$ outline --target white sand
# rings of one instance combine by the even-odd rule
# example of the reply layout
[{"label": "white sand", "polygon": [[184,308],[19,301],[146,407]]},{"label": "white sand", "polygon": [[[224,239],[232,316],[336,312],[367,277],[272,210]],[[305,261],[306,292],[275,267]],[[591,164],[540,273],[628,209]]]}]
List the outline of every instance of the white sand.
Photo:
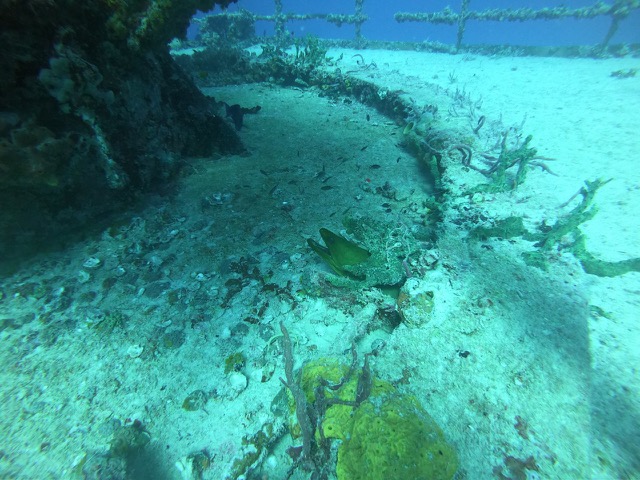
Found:
[{"label": "white sand", "polygon": [[[640,203],[640,171],[637,160],[640,148],[640,78],[619,79],[610,76],[613,71],[638,68],[640,61],[636,59],[612,59],[608,60],[512,57],[489,58],[472,55],[445,55],[413,52],[357,51],[344,51],[344,70],[358,69],[356,53],[364,53],[365,64],[374,61],[377,67],[368,74],[358,74],[362,78],[369,78],[392,89],[401,89],[428,103],[431,90],[424,84],[434,84],[453,92],[458,88],[469,93],[474,100],[482,99],[482,106],[478,113],[493,119],[501,118],[506,126],[523,125],[524,133],[533,135],[533,144],[541,155],[556,158],[558,163],[549,164],[560,178],[544,179],[539,188],[552,207],[565,201],[580,188],[584,180],[613,179],[612,183],[598,193],[599,215],[588,225],[586,230],[590,249],[604,258],[614,260],[640,256],[640,231],[637,219],[637,207]],[[452,83],[449,79],[450,73],[457,80]],[[329,56],[337,56],[336,52],[329,52]]]},{"label": "white sand", "polygon": [[[485,57],[470,55],[455,56],[409,52],[370,52],[348,51],[344,53],[345,70],[363,69],[357,62],[374,63],[378,67],[356,75],[392,89],[400,89],[410,94],[419,103],[433,103],[433,83],[450,92],[460,89],[468,92],[473,100],[482,99],[482,107],[477,113],[492,119],[501,118],[506,126],[523,126],[523,133],[533,135],[533,145],[540,154],[558,160],[547,163],[558,176],[534,175],[528,178],[525,190],[531,198],[525,216],[554,218],[559,206],[578,190],[585,180],[612,179],[595,197],[599,213],[581,228],[586,236],[588,249],[599,258],[616,261],[640,256],[640,223],[638,213],[640,202],[640,114],[640,78],[617,79],[610,75],[614,71],[638,68],[639,59],[618,59],[598,60],[584,59]],[[599,470],[608,462],[618,463],[620,471],[612,476],[640,476],[638,457],[640,452],[639,413],[640,383],[638,379],[640,358],[640,273],[632,273],[612,279],[584,275],[572,285],[592,305],[612,314],[610,320],[593,316],[588,320],[589,354],[593,369],[584,372],[591,385],[585,399],[591,406],[592,420],[569,427],[576,439],[583,433],[590,436],[582,446],[593,449],[583,458],[592,462],[592,478],[609,478],[607,472]],[[506,218],[517,209],[505,201],[492,206],[491,211]],[[554,310],[554,302],[550,300],[547,309]],[[556,478],[547,471],[542,478]],[[591,422],[591,432],[582,431]],[[544,318],[549,312],[535,312]]]}]

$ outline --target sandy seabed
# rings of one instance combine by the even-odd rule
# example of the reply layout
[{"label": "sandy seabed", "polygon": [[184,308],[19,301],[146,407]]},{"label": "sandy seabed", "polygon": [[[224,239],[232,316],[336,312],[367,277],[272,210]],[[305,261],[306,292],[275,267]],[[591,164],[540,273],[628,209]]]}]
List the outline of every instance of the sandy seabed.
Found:
[{"label": "sandy seabed", "polygon": [[[271,408],[282,387],[283,363],[277,340],[279,321],[287,324],[295,340],[296,367],[308,360],[331,355],[349,361],[348,349],[355,338],[361,356],[377,340],[387,344],[371,364],[376,375],[419,399],[459,454],[459,478],[640,479],[640,272],[605,279],[584,273],[572,254],[559,252],[546,272],[525,265],[520,258],[524,242],[494,239],[468,243],[464,229],[446,220],[436,245],[425,246],[438,265],[422,274],[435,296],[432,317],[419,326],[376,329],[377,312],[392,302],[374,289],[322,297],[302,293],[312,280],[329,271],[305,243],[324,227],[340,232],[343,214],[371,217],[402,229],[417,221],[420,199],[430,194],[423,166],[402,147],[403,128],[366,106],[319,96],[317,90],[258,84],[206,89],[216,99],[245,106],[262,105],[259,115],[247,115],[241,135],[249,153],[242,156],[190,160],[173,194],[151,196],[99,234],[28,262],[2,281],[0,348],[0,479],[101,478],[99,473],[87,474],[90,464],[108,453],[116,431],[138,419],[150,441],[130,470],[131,478],[198,478],[189,469],[188,455],[205,450],[212,460],[202,479],[228,478],[235,462],[251,449],[242,442],[269,423],[286,425]],[[335,59],[342,53],[340,69],[391,91],[400,90],[417,106],[437,105],[441,120],[472,132],[480,115],[487,117],[482,139],[489,149],[496,133],[509,128],[533,136],[532,143],[553,173],[534,168],[517,191],[474,198],[460,196],[457,209],[474,209],[491,219],[522,216],[529,226],[557,219],[571,208],[562,206],[589,180],[611,179],[595,196],[598,213],[581,227],[591,254],[611,262],[640,256],[640,170],[636,164],[640,148],[640,78],[612,78],[613,71],[638,67],[638,59],[578,59],[489,57],[405,52],[330,50]],[[291,442],[285,434],[260,472],[267,478],[282,478],[291,461],[283,450]],[[451,165],[453,189],[484,182],[482,175]],[[246,357],[238,375],[225,373],[225,359],[237,351]],[[192,392],[204,392],[206,404],[192,412],[182,407]],[[461,93],[474,105],[474,113],[450,107]],[[392,199],[379,194],[386,183],[398,192]]]}]

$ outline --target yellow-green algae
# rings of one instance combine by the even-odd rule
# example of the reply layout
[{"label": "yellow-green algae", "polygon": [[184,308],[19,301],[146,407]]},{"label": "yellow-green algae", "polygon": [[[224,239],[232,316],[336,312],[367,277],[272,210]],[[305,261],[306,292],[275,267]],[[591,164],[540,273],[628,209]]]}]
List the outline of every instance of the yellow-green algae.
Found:
[{"label": "yellow-green algae", "polygon": [[339,448],[336,473],[339,480],[386,480],[392,478],[403,478],[415,480],[445,480],[452,479],[457,469],[457,458],[454,450],[446,441],[440,428],[414,397],[394,393],[371,399],[361,404],[353,413],[349,438],[343,442]]},{"label": "yellow-green algae", "polygon": [[[341,440],[336,470],[338,480],[386,480],[392,478],[409,478],[413,480],[445,480],[453,478],[457,468],[457,456],[452,447],[447,443],[441,430],[414,396],[400,394],[390,383],[374,378],[371,393],[367,400],[357,406],[340,404],[333,404],[328,407],[322,420],[322,430],[325,438]],[[307,364],[302,368],[300,382],[307,401],[312,405],[316,399],[315,391],[324,382],[334,385],[339,384],[345,376],[349,375],[349,367],[332,358],[322,358]],[[337,399],[346,402],[355,402],[359,374],[352,374],[337,391],[325,387],[324,392],[326,400]],[[295,403],[290,399],[292,410]],[[319,435],[316,431],[316,442]]]},{"label": "yellow-green algae", "polygon": [[[309,363],[302,368],[301,387],[309,404],[315,404],[315,389],[320,386],[321,378],[331,384],[337,384],[349,373],[349,368],[332,357],[325,357]],[[322,424],[323,434],[327,438],[345,439],[350,430],[351,417],[353,412],[353,406],[340,404],[333,404],[327,408]],[[337,390],[325,389],[325,398],[329,401],[337,399],[347,402],[355,400],[358,380],[358,375],[353,375]],[[380,395],[384,393],[394,391],[394,387],[390,384],[378,379],[373,379],[372,395]]]}]

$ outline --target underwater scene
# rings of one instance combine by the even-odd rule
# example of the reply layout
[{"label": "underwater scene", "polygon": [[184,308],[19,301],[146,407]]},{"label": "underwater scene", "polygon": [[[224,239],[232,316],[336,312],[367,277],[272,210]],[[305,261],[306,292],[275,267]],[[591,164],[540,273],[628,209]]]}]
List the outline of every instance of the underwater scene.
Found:
[{"label": "underwater scene", "polygon": [[284,0],[5,0],[0,3],[0,429],[0,480],[149,480],[640,480],[640,1],[414,0],[330,0],[323,2]]}]

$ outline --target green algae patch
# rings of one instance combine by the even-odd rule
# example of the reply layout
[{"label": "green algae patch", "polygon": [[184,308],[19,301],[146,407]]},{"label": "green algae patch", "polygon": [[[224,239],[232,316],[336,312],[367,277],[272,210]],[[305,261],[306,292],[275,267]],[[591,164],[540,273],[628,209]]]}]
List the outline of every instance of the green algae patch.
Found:
[{"label": "green algae patch", "polygon": [[208,394],[202,390],[195,390],[188,395],[183,402],[182,408],[187,411],[194,411],[203,410],[207,403],[209,398]]},{"label": "green algae patch", "polygon": [[524,226],[523,219],[520,217],[507,217],[507,218],[496,221],[494,226],[490,227],[475,227],[469,234],[470,237],[483,241],[495,237],[507,239],[527,235],[528,233]]},{"label": "green algae patch", "polygon": [[573,254],[577,257],[586,273],[602,277],[616,277],[631,272],[640,272],[640,258],[634,258],[626,260],[613,262],[602,260],[597,258],[590,253],[586,249],[584,236],[580,235],[575,242],[573,246]]},{"label": "green algae patch", "polygon": [[[521,217],[509,217],[496,221],[492,227],[477,227],[469,232],[469,238],[485,241],[491,238],[500,238],[507,239],[519,237],[527,241],[532,241],[537,249],[532,251],[522,253],[523,261],[529,266],[538,268],[544,271],[548,270],[547,258],[549,253],[554,250],[564,249],[570,251],[579,261],[584,271],[589,274],[601,277],[616,277],[627,273],[640,271],[640,258],[633,258],[614,262],[598,259],[586,249],[584,236],[580,231],[580,226],[594,217],[597,212],[597,207],[593,203],[596,192],[611,180],[598,179],[594,181],[585,181],[585,185],[562,206],[568,205],[575,197],[582,197],[579,203],[567,214],[561,217],[552,225],[543,224],[540,232],[531,232],[527,230]],[[573,239],[572,243],[567,243],[567,239]]]},{"label": "green algae patch", "polygon": [[339,447],[336,472],[338,480],[386,480],[392,478],[404,478],[418,480],[443,480],[452,479],[457,469],[457,457],[454,450],[445,440],[442,431],[413,396],[390,395],[382,398],[372,398],[358,407],[353,414],[351,434]]},{"label": "green algae patch", "polygon": [[238,372],[242,370],[245,366],[246,362],[246,358],[242,352],[236,352],[226,357],[225,362],[225,366],[224,370],[225,374],[233,372]]}]

